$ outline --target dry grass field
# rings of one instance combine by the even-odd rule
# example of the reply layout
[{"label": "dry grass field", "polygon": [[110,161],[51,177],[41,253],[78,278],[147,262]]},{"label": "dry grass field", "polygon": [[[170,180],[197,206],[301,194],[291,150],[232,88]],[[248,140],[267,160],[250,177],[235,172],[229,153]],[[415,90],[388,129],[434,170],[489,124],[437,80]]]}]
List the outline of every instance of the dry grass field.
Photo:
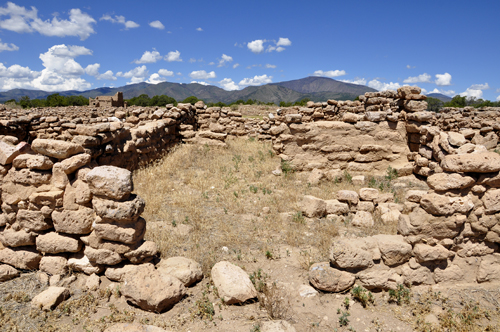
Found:
[{"label": "dry grass field", "polygon": [[[190,145],[179,145],[161,160],[143,167],[134,173],[135,192],[146,200],[147,205],[143,216],[148,222],[147,239],[156,241],[162,257],[185,256],[202,263],[205,279],[189,289],[186,297],[169,311],[159,314],[144,312],[128,304],[121,295],[119,285],[101,277],[100,289],[94,292],[84,291],[85,276],[77,274],[66,276],[72,290],[71,297],[53,311],[45,313],[30,307],[30,300],[47,287],[37,272],[26,272],[19,278],[0,284],[0,331],[101,331],[118,322],[137,322],[154,325],[172,331],[228,331],[259,332],[263,321],[282,319],[292,322],[297,331],[499,331],[500,289],[494,285],[457,285],[403,288],[393,293],[381,292],[372,294],[373,301],[367,300],[368,293],[361,288],[343,294],[321,293],[313,297],[299,296],[299,286],[308,284],[308,268],[313,263],[327,260],[330,245],[337,237],[374,235],[379,233],[396,234],[396,224],[384,224],[375,215],[375,227],[362,230],[350,225],[350,218],[316,219],[305,218],[299,211],[298,203],[305,194],[325,199],[335,198],[335,192],[341,189],[360,190],[350,180],[352,175],[346,173],[335,181],[323,181],[316,185],[309,185],[306,174],[297,173],[273,153],[270,144],[249,139],[229,140],[226,148]],[[238,265],[249,273],[259,292],[258,299],[242,305],[224,305],[210,279],[210,271],[215,262],[226,260]],[[400,202],[408,188],[420,188],[420,182],[414,178],[396,179],[390,176],[370,179],[367,175],[368,184],[392,193]],[[282,174],[278,177],[271,172],[281,168]]]}]

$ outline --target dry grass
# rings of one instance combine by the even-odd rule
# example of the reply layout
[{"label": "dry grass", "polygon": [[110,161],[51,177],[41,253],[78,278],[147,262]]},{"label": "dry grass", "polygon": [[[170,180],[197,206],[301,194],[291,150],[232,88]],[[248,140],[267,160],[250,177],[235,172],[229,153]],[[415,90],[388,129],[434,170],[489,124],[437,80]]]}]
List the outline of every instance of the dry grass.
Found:
[{"label": "dry grass", "polygon": [[345,179],[338,181],[324,181],[315,187],[307,183],[307,175],[290,172],[281,176],[272,175],[272,171],[281,166],[281,160],[273,153],[270,143],[241,138],[228,141],[228,148],[188,145],[179,145],[164,158],[135,172],[134,181],[136,192],[147,201],[146,209],[143,215],[148,222],[147,238],[157,243],[163,257],[181,255],[190,257],[202,263],[204,273],[209,274],[211,268],[221,257],[224,246],[240,260],[251,260],[256,255],[276,252],[281,244],[301,248],[315,247],[316,254],[313,261],[326,258],[333,238],[338,235],[339,227],[362,236],[384,232],[395,233],[395,225],[384,225],[379,222],[370,230],[358,230],[339,220],[319,219],[312,220],[300,217],[298,203],[304,195],[311,195],[324,199],[333,199],[337,190],[345,189],[358,191],[362,186],[356,186]]}]

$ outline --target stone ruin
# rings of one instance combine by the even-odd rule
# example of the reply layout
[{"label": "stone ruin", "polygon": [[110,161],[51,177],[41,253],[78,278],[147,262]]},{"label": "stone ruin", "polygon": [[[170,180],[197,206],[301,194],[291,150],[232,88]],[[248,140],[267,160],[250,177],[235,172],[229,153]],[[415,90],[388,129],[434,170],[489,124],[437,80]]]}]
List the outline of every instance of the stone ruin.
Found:
[{"label": "stone ruin", "polygon": [[118,92],[113,96],[98,96],[95,98],[89,98],[89,106],[96,107],[125,107],[127,106],[123,99],[123,92]]},{"label": "stone ruin", "polygon": [[[17,269],[40,269],[55,277],[68,267],[88,274],[103,273],[111,280],[127,282],[121,293],[145,310],[161,311],[178,301],[185,292],[185,287],[202,278],[198,263],[180,258],[172,258],[155,265],[148,263],[157,253],[155,244],[142,240],[147,222],[140,218],[145,202],[133,194],[130,170],[160,157],[179,142],[224,147],[230,137],[245,136],[271,141],[274,151],[297,170],[310,172],[310,181],[333,180],[347,171],[353,174],[383,174],[390,165],[400,176],[415,174],[426,182],[430,189],[408,191],[404,203],[395,203],[392,194],[384,194],[373,188],[364,188],[359,191],[337,191],[329,201],[306,195],[301,203],[301,210],[308,217],[353,217],[352,225],[371,228],[375,211],[383,222],[398,222],[398,234],[336,240],[331,248],[330,261],[312,265],[309,274],[312,286],[325,291],[342,291],[352,286],[355,280],[368,289],[394,289],[399,284],[431,284],[445,282],[495,282],[500,280],[500,155],[492,151],[498,144],[500,109],[443,109],[441,113],[426,112],[427,104],[418,87],[403,87],[395,91],[367,93],[355,101],[308,102],[307,107],[286,108],[259,119],[247,118],[229,108],[206,107],[204,103],[169,105],[165,108],[151,107],[82,107],[2,111],[0,119],[0,167],[2,182],[2,213],[0,217],[0,241],[6,247],[0,251],[0,275],[3,281],[18,274]],[[153,281],[159,288],[153,295],[143,287],[145,280]],[[235,268],[216,263],[213,277]],[[171,266],[182,266],[183,275]],[[169,270],[169,277],[161,273],[162,269]],[[223,281],[213,281],[223,289]]]}]

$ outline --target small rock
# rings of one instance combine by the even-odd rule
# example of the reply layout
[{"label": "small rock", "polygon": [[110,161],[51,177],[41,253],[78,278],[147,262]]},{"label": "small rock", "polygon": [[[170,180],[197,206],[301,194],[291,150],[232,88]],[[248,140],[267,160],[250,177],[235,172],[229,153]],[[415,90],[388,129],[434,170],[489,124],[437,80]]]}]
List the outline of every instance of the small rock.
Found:
[{"label": "small rock", "polygon": [[172,257],[165,260],[160,261],[157,265],[157,270],[161,273],[169,274],[175,277],[181,281],[186,287],[189,286],[203,278],[203,273],[200,264],[193,260],[188,258],[182,257]]},{"label": "small rock", "polygon": [[59,287],[51,286],[44,291],[33,298],[31,303],[32,307],[36,308],[40,308],[45,311],[49,311],[52,310],[63,301],[67,299],[70,296],[69,289],[63,287]]},{"label": "small rock", "polygon": [[219,296],[228,304],[232,304],[241,303],[257,296],[257,292],[248,275],[248,274],[239,267],[226,261],[222,261],[217,263],[216,263],[212,269],[212,279],[219,292]]}]

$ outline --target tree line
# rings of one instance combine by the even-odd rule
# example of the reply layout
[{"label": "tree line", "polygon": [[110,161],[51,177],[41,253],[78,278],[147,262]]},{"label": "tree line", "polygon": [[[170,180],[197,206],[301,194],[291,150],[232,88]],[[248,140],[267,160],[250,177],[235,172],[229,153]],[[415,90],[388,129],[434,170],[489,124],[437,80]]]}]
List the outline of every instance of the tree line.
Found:
[{"label": "tree line", "polygon": [[[82,96],[63,96],[58,93],[50,94],[46,99],[31,99],[27,96],[23,96],[19,101],[12,99],[5,102],[5,104],[20,105],[23,109],[42,107],[86,106],[89,105],[89,99]],[[476,108],[485,107],[500,107],[500,101],[493,102],[488,100],[478,99],[474,97],[470,97],[455,95],[450,102],[444,102],[438,99],[430,97],[427,98],[428,107],[428,111],[438,112],[442,107],[455,107],[462,108],[468,106],[472,106]],[[150,97],[146,94],[143,94],[126,100],[128,105],[132,105],[145,107],[150,106],[157,106],[162,107],[168,104],[172,104],[177,107],[178,101],[172,97],[165,95],[157,95]],[[235,105],[267,105],[283,107],[298,106],[305,106],[310,99],[306,98],[295,102],[286,102],[282,101],[277,105],[271,102],[266,103],[253,99],[244,100],[240,99],[230,103],[216,102],[218,103],[207,103],[207,107],[225,107]],[[194,96],[190,96],[179,102],[195,104],[196,102],[201,100]]]},{"label": "tree line", "polygon": [[467,106],[471,106],[475,108],[486,107],[500,107],[500,101],[494,102],[488,100],[484,100],[479,98],[456,95],[452,99],[451,101],[445,102],[435,98],[429,97],[427,99],[428,106],[427,111],[439,112],[440,109],[444,107],[451,107],[462,108]]}]

